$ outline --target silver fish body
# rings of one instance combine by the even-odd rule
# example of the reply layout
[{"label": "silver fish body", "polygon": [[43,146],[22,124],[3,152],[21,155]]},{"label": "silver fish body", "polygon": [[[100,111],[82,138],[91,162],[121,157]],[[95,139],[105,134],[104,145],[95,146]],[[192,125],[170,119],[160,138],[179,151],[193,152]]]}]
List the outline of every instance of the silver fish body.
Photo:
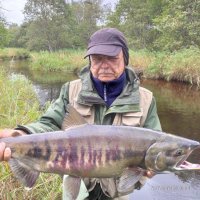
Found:
[{"label": "silver fish body", "polygon": [[178,163],[185,160],[194,149],[199,146],[198,142],[191,140],[143,128],[130,127],[126,126],[113,126],[91,125],[83,125],[63,131],[52,132],[40,134],[35,134],[10,138],[1,139],[0,141],[6,143],[6,146],[11,148],[12,154],[12,158],[10,162],[14,172],[17,168],[12,166],[19,165],[23,168],[27,168],[34,171],[72,175],[79,177],[108,177],[119,177],[127,167],[139,167],[150,170],[159,171],[171,171],[176,165]]},{"label": "silver fish body", "polygon": [[156,142],[160,137],[164,136],[164,134],[145,129],[121,126],[84,125],[64,131],[51,132],[40,134],[34,134],[26,136],[22,136],[13,138],[9,138],[1,140],[6,143],[6,146],[10,147],[12,152],[12,158],[16,159],[34,169],[39,171],[62,174],[66,174],[84,177],[111,177],[119,175],[122,173],[123,169],[129,166],[141,166],[145,167],[144,162],[145,155],[150,146]]},{"label": "silver fish body", "polygon": [[70,106],[68,109],[69,112],[65,118],[63,124],[63,131],[59,131],[15,137],[5,138],[0,139],[0,142],[4,142],[6,146],[11,148],[12,156],[9,162],[11,169],[15,175],[25,186],[29,187],[33,186],[40,172],[63,174],[67,174],[76,177],[102,178],[119,177],[123,174],[128,175],[124,173],[128,169],[138,169],[151,170],[157,172],[180,170],[180,168],[192,151],[200,146],[199,142],[165,133],[144,128],[140,128],[127,126],[97,125],[88,125],[74,108]]}]

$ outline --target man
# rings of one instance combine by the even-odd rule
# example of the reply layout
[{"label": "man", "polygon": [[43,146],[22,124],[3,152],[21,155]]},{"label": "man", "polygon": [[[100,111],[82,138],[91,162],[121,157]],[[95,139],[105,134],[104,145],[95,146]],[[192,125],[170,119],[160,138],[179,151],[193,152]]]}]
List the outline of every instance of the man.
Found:
[{"label": "man", "polygon": [[[5,137],[44,132],[60,130],[62,125],[63,119],[67,111],[67,105],[70,104],[85,118],[88,123],[94,124],[139,126],[157,130],[161,130],[159,119],[157,113],[155,100],[151,92],[139,86],[138,78],[132,69],[128,67],[129,59],[129,54],[126,40],[123,34],[118,30],[114,28],[105,28],[94,33],[90,38],[86,55],[89,59],[89,66],[85,67],[80,73],[80,79],[66,83],[62,88],[59,97],[50,107],[47,111],[37,122],[29,124],[25,126],[19,126],[14,130],[8,129],[0,132],[0,137]],[[116,185],[117,183],[115,179],[84,179],[84,182],[90,194],[88,199],[108,199],[116,197],[119,195],[116,189]],[[7,160],[11,157],[11,152],[9,148],[5,148],[5,144],[0,144],[0,160]],[[127,199],[127,197],[122,197],[121,199]]]}]

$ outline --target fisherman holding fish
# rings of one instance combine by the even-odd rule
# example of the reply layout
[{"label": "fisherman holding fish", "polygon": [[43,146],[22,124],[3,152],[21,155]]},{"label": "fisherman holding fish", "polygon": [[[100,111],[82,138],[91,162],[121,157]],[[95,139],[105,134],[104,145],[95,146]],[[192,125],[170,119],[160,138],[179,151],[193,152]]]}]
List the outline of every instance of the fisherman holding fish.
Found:
[{"label": "fisherman holding fish", "polygon": [[[105,28],[97,31],[90,37],[87,50],[85,57],[89,59],[89,65],[83,68],[80,73],[80,79],[68,82],[62,86],[59,98],[54,102],[39,120],[27,125],[19,125],[14,129],[6,129],[0,132],[0,138],[13,137],[22,135],[58,131],[62,129],[63,119],[68,112],[67,105],[70,104],[81,114],[88,124],[105,125],[117,125],[142,127],[155,130],[160,131],[161,127],[157,112],[155,99],[151,91],[139,86],[139,80],[133,69],[128,66],[129,62],[129,51],[126,40],[122,32],[114,28]],[[83,178],[81,184],[80,190],[77,199],[89,199],[93,200],[98,199],[119,199],[123,200],[128,199],[128,195],[121,196],[117,189],[118,179],[112,178]],[[6,143],[0,143],[0,160],[8,161],[11,156],[11,149],[4,144]],[[152,173],[147,171],[135,187],[138,189],[142,186],[146,177],[151,177]],[[64,176],[64,180],[68,181],[69,176]],[[65,195],[65,181],[64,183],[64,195]],[[133,189],[127,193],[133,192]]]}]

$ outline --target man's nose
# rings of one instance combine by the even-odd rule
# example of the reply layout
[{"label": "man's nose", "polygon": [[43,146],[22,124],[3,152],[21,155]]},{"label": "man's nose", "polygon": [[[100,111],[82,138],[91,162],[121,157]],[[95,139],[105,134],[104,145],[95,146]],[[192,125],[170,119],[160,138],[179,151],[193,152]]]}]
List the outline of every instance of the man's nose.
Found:
[{"label": "man's nose", "polygon": [[107,58],[103,58],[105,59],[102,59],[101,67],[104,68],[108,68],[109,67],[108,63],[108,59]]}]

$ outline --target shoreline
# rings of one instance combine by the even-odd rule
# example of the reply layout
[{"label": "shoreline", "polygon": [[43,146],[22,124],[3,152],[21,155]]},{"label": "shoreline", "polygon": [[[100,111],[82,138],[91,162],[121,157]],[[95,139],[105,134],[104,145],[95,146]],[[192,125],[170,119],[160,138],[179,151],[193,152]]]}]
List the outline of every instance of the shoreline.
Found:
[{"label": "shoreline", "polygon": [[[143,77],[149,79],[159,79],[167,81],[175,81],[200,86],[200,49],[198,48],[192,47],[188,49],[184,49],[174,52],[152,52],[145,50],[134,51],[132,50],[129,51],[130,55],[130,64],[136,72],[139,77]],[[69,71],[75,73],[77,73],[83,66],[87,65],[87,59],[83,59],[84,57],[85,51],[81,49],[76,50],[68,49],[51,53],[46,51],[38,52],[30,52],[26,50],[22,49],[5,49],[0,51],[0,59],[6,57],[6,60],[13,59],[22,60],[26,59],[30,61],[29,70],[33,71],[42,72],[62,72]]]}]

